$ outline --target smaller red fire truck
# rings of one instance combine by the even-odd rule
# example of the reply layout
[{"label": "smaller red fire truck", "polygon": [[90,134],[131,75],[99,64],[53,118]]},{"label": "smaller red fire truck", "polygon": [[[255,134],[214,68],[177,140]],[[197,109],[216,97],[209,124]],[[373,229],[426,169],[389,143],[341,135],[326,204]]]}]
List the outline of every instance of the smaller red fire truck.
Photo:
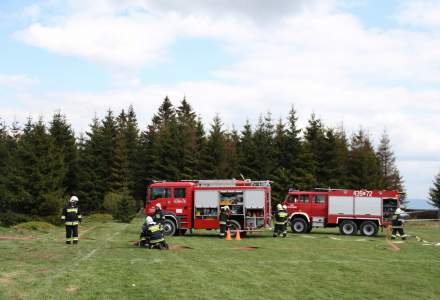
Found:
[{"label": "smaller red fire truck", "polygon": [[368,236],[372,236],[376,235],[380,226],[387,226],[390,222],[391,216],[399,205],[399,193],[395,191],[367,190],[330,190],[302,191],[290,190],[283,204],[287,206],[292,231],[296,233],[306,233],[311,231],[313,227],[317,228],[330,227],[339,227],[340,233],[344,235],[355,235],[359,230],[362,235]]},{"label": "smaller red fire truck", "polygon": [[165,181],[152,183],[148,188],[147,199],[144,209],[145,215],[153,215],[157,203],[161,204],[165,219],[163,226],[165,235],[183,234],[189,229],[218,229],[220,209],[225,206],[230,207],[230,224],[231,232],[240,231],[256,231],[270,226],[271,210],[271,192],[270,181],[233,180],[205,180],[169,182]]}]

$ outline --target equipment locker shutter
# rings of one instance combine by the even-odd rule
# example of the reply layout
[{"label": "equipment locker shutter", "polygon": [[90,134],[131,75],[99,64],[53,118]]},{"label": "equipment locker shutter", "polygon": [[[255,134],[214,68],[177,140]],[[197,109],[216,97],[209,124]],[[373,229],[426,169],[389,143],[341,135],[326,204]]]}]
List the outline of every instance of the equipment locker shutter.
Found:
[{"label": "equipment locker shutter", "polygon": [[382,207],[381,202],[381,198],[379,197],[355,197],[355,214],[358,215],[369,215],[380,216],[381,214]]},{"label": "equipment locker shutter", "polygon": [[245,207],[249,209],[253,208],[254,209],[262,209],[264,208],[265,198],[265,192],[261,190],[248,190],[244,191],[244,197]]},{"label": "equipment locker shutter", "polygon": [[214,208],[218,207],[219,199],[219,192],[217,191],[203,190],[199,190],[195,191],[195,207],[198,208]]},{"label": "equipment locker shutter", "polygon": [[334,215],[342,214],[343,215],[352,215],[354,214],[353,203],[353,197],[339,196],[330,196],[329,199],[329,214]]}]

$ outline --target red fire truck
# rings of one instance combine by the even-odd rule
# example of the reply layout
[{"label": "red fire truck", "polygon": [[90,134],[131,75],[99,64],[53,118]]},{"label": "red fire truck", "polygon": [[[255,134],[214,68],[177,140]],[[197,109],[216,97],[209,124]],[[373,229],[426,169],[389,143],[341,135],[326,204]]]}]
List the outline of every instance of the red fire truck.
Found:
[{"label": "red fire truck", "polygon": [[344,235],[355,235],[359,230],[362,235],[368,236],[372,236],[376,235],[380,226],[385,226],[390,224],[390,219],[395,210],[399,205],[399,193],[395,191],[365,190],[333,190],[304,191],[290,190],[283,204],[287,205],[292,231],[296,233],[306,233],[311,231],[313,227],[317,228],[321,227],[339,227],[340,233]]},{"label": "red fire truck", "polygon": [[149,186],[146,203],[144,209],[145,215],[153,215],[156,203],[160,203],[165,216],[165,220],[163,226],[165,235],[183,234],[189,229],[219,229],[219,210],[224,206],[229,206],[231,213],[231,223],[230,227],[232,232],[239,230],[244,232],[260,230],[269,225],[271,213],[271,190],[270,181],[233,180],[205,180],[169,182],[155,182]]}]

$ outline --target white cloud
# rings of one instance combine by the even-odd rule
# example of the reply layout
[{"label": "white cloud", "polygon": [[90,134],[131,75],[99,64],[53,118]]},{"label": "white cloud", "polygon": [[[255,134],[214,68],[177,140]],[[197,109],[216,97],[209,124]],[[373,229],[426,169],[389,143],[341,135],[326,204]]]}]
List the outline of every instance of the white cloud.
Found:
[{"label": "white cloud", "polygon": [[[437,157],[440,152],[440,129],[437,116],[440,112],[440,67],[440,40],[434,17],[426,17],[425,24],[429,30],[412,31],[400,28],[382,30],[366,28],[358,18],[335,8],[336,2],[329,0],[323,8],[322,1],[301,2],[297,5],[290,5],[295,1],[183,1],[129,1],[101,1],[71,1],[71,13],[46,22],[36,23],[18,33],[19,38],[28,43],[60,54],[80,57],[110,67],[119,79],[131,82],[132,88],[119,87],[102,93],[75,92],[71,93],[42,93],[38,95],[20,95],[19,99],[27,109],[25,113],[50,115],[60,107],[71,118],[75,128],[85,130],[95,112],[103,114],[109,106],[117,111],[131,104],[135,106],[143,129],[166,94],[176,101],[186,96],[208,124],[216,113],[220,113],[226,125],[236,124],[239,129],[247,118],[255,122],[259,114],[271,111],[274,118],[285,117],[291,104],[296,106],[303,127],[312,111],[323,118],[325,125],[336,126],[342,122],[350,133],[362,126],[370,130],[376,142],[385,127],[389,133],[403,174],[407,182],[410,197],[424,197],[422,190],[428,190],[433,167],[440,164]],[[213,38],[239,58],[238,63],[213,71],[216,80],[145,86],[136,77],[137,72],[146,65],[159,63],[167,59],[167,49],[180,37]],[[401,12],[402,21],[419,25],[425,14],[435,14],[435,6],[410,7],[409,1]],[[417,170],[417,161],[423,162]]]},{"label": "white cloud", "polygon": [[34,79],[28,77],[24,75],[10,75],[0,74],[0,87],[5,87],[17,89],[26,89],[33,86],[38,83],[38,81]]},{"label": "white cloud", "polygon": [[428,27],[433,26],[440,26],[440,2],[436,0],[420,0],[416,1],[410,0],[406,0],[401,7],[396,17],[399,22],[405,24]]}]

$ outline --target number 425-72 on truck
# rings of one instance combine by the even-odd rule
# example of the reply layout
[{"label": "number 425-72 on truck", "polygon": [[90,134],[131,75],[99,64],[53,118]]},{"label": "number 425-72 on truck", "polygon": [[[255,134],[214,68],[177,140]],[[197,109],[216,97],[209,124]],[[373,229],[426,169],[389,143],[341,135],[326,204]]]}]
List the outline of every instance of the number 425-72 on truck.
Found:
[{"label": "number 425-72 on truck", "polygon": [[339,227],[340,233],[344,235],[355,235],[359,230],[362,235],[369,236],[373,236],[377,234],[379,226],[385,227],[389,225],[394,212],[399,205],[399,193],[395,191],[371,190],[344,190],[304,191],[290,190],[284,202],[287,207],[292,231],[295,233],[308,233],[314,228],[335,227]]}]

